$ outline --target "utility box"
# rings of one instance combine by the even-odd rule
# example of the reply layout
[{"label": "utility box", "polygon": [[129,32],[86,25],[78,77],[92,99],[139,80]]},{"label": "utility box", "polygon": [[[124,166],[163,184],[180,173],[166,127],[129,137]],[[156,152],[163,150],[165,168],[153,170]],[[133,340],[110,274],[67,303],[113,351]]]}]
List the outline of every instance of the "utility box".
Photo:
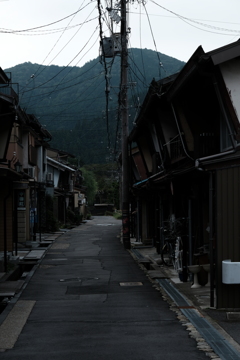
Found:
[{"label": "utility box", "polygon": [[121,38],[120,34],[116,33],[117,34],[114,34],[110,37],[104,37],[102,41],[101,43],[100,41],[101,47],[101,54],[106,58],[113,58],[116,54],[121,53]]},{"label": "utility box", "polygon": [[121,47],[121,34],[119,33],[114,33],[113,36],[114,51],[114,55],[115,54],[121,53],[122,48]]},{"label": "utility box", "polygon": [[227,260],[222,261],[222,282],[225,284],[240,284],[240,262],[233,262],[229,259]]}]

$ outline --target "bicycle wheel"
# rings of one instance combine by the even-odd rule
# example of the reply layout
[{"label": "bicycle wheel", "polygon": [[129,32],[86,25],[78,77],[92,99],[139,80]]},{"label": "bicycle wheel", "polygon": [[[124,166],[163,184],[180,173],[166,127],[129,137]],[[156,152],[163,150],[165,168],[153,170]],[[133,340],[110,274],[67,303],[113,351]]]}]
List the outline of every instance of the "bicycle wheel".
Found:
[{"label": "bicycle wheel", "polygon": [[173,252],[171,243],[165,243],[162,249],[161,254],[162,261],[164,265],[169,266],[167,267],[173,266]]},{"label": "bicycle wheel", "polygon": [[183,251],[182,248],[182,241],[181,237],[177,237],[176,244],[175,243],[174,259],[174,269],[179,272],[182,271],[182,255]]}]

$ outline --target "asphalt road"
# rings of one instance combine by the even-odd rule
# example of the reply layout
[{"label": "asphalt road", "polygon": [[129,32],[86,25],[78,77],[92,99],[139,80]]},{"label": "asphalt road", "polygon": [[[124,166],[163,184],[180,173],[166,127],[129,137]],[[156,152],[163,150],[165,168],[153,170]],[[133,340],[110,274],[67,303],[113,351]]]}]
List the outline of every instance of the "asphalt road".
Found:
[{"label": "asphalt road", "polygon": [[169,309],[168,303],[162,299],[161,293],[154,288],[149,280],[120,241],[121,222],[111,217],[95,217],[94,219],[60,236],[48,251],[26,287],[23,291],[16,305],[23,308],[22,313],[26,310],[26,318],[19,336],[13,336],[17,326],[13,321],[6,329],[6,339],[14,338],[7,349],[0,354],[1,360],[102,360],[147,360],[182,360],[207,359],[205,353],[198,350],[196,341],[189,337],[188,333],[176,317],[175,313]]}]

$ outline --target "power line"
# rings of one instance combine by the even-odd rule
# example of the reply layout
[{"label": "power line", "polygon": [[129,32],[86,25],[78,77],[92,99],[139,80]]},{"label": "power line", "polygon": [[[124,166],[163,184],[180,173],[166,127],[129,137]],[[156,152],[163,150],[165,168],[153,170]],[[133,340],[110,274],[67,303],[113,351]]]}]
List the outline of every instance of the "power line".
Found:
[{"label": "power line", "polygon": [[[40,66],[41,66],[40,64],[35,74],[33,75],[24,88],[25,90],[32,79],[33,78],[34,78],[34,82],[36,78],[37,77],[46,69],[46,65],[39,73]],[[76,35],[82,27],[82,25],[81,25],[77,31],[72,37],[51,61],[48,65],[52,63],[52,62],[64,49],[72,40]],[[66,29],[66,26],[64,30],[48,54],[43,61],[43,63],[44,63],[58,43],[63,35]],[[83,2],[78,11],[72,14],[72,19],[69,21],[68,25],[72,22],[77,13],[83,9],[88,5],[91,3],[88,3],[85,7],[81,7],[83,4],[85,0],[83,0]],[[88,18],[89,18],[93,11],[87,16],[87,17],[84,23],[83,24],[85,24]],[[25,92],[31,91],[31,88],[30,90],[26,90],[22,93],[21,97],[21,99]],[[82,48],[84,49],[87,44],[84,44],[86,45]],[[91,38],[92,37],[90,37],[89,42]]]},{"label": "power line", "polygon": [[[11,34],[19,36],[28,36],[32,37],[33,36],[45,36],[50,35],[64,31],[66,31],[71,30],[75,28],[86,24],[94,20],[98,19],[98,16],[96,16],[86,21],[70,26],[54,29],[45,30],[33,31],[29,33],[15,33],[13,32],[9,34]],[[4,33],[1,31],[0,29],[0,33]]]},{"label": "power line", "polygon": [[[58,87],[62,82],[68,75],[72,70],[74,68],[71,68],[65,76],[59,81],[57,85],[55,85],[54,90],[53,88],[52,92],[50,92],[49,96],[53,94],[57,89]],[[81,51],[86,47],[95,33],[95,31],[88,40],[88,41],[84,46]],[[81,61],[82,57],[81,59],[78,61]],[[84,56],[86,54],[85,52]],[[96,30],[97,32],[97,27]]]},{"label": "power line", "polygon": [[[56,74],[51,78],[46,81],[35,88],[35,89],[39,88],[48,83],[54,79],[61,73],[76,59],[86,46],[88,44],[89,40],[88,40],[86,44],[84,46],[74,57],[69,63],[65,66]],[[98,29],[98,25],[92,34],[90,38],[92,37],[97,30]],[[27,90],[24,92],[28,92],[32,90]]]},{"label": "power line", "polygon": [[[56,46],[64,34],[66,30],[75,17],[77,13],[75,13],[70,20],[67,26],[67,27],[64,28],[61,35],[59,37],[55,43],[52,48],[49,52],[45,58],[42,63],[43,64],[52,52],[53,50]],[[35,74],[35,78],[41,74],[37,74],[40,68],[40,64],[39,66],[36,73]],[[42,73],[43,72],[45,68],[44,67],[40,73]],[[52,62],[55,58],[48,64],[48,66],[51,62],[52,64]],[[80,8],[78,10],[82,9],[81,8],[81,5]],[[84,0],[82,4],[83,4],[85,0]],[[68,41],[67,45],[69,43]]]},{"label": "power line", "polygon": [[159,76],[161,80],[161,63],[162,65],[160,58],[157,48],[156,43],[153,32],[149,16],[148,15],[147,10],[144,2],[143,5],[146,13],[149,25],[151,33],[155,48],[159,63]]},{"label": "power line", "polygon": [[[168,12],[175,15],[177,17],[183,21],[187,23],[190,22],[192,22],[202,26],[205,27],[215,30],[229,32],[239,34],[240,32],[240,30],[235,30],[223,28],[218,27],[211,25],[205,24],[196,20],[183,16],[168,9],[157,3],[153,0],[150,0],[151,2]],[[208,31],[203,29],[197,28],[203,31],[205,31],[219,34],[224,35],[228,35],[232,36],[234,34],[225,34],[212,31]],[[189,25],[191,25],[190,23]],[[194,27],[196,27],[195,25]]]},{"label": "power line", "polygon": [[[240,23],[233,22],[227,21],[214,20],[208,19],[191,19],[194,21],[201,21],[216,23],[224,23],[232,25],[240,25]],[[167,15],[149,13],[150,16],[156,17],[160,17],[176,19],[176,15],[173,16]],[[132,11],[129,11],[130,14],[134,14],[138,15],[140,14]],[[158,5],[160,4],[154,3]],[[143,14],[141,15],[145,15],[147,14]],[[166,10],[168,9],[163,9]]]},{"label": "power line", "polygon": [[[75,103],[75,102],[73,102],[69,104],[71,105],[66,108],[62,110],[57,114],[54,116],[56,117],[63,113],[69,109],[76,104]],[[76,96],[75,101],[77,100],[76,99],[80,97],[83,93],[85,93],[87,89],[91,86],[93,85],[91,83],[86,90],[85,88],[82,93],[77,97]],[[98,84],[94,89],[95,91],[97,88],[104,80]],[[86,99],[85,100],[86,102]]]},{"label": "power line", "polygon": [[[50,51],[43,61],[43,64],[49,56],[60,40],[64,34],[66,30],[67,27],[65,27],[65,28],[62,32],[62,33],[59,37]],[[42,70],[38,75],[38,72],[40,68],[41,65],[40,64],[36,72],[33,76],[33,80],[35,84],[35,80],[36,76],[39,76],[46,68],[46,67],[42,69]],[[73,37],[72,37],[69,42],[65,45],[65,47],[61,49],[61,50],[52,60],[48,65],[52,63],[52,62],[70,42],[71,41]],[[69,25],[73,20],[77,13],[75,13],[72,17],[68,24]],[[28,103],[29,106],[29,102],[30,103],[33,92],[32,90],[30,100]],[[82,28],[80,27],[77,32]],[[79,11],[81,8],[80,6]],[[75,33],[74,37],[76,35]]]},{"label": "power line", "polygon": [[17,33],[31,31],[42,28],[50,26],[65,20],[70,17],[77,14],[78,13],[86,7],[93,2],[90,2],[82,8],[77,10],[77,11],[67,16],[56,21],[52,22],[48,24],[42,25],[37,27],[26,29],[17,30],[9,29],[0,28],[0,32],[5,33]]},{"label": "power line", "polygon": [[[92,77],[88,78],[83,81],[80,81],[71,85],[60,88],[59,88],[53,92],[58,92],[71,88],[72,88],[80,84],[82,85],[85,81],[93,80],[101,75],[101,73],[98,74]],[[42,100],[47,96],[49,97],[52,92],[51,90],[50,92],[41,94],[39,94],[32,96],[32,98],[36,98],[36,102],[37,100],[38,102]],[[84,73],[84,74],[91,70],[97,63],[93,66],[93,67]],[[68,82],[75,80],[76,79],[72,79],[67,81]],[[59,104],[55,104],[54,106],[59,106]],[[76,78],[79,77],[78,75]],[[42,99],[39,98],[43,97],[42,98]],[[82,73],[81,76],[83,75]],[[53,87],[52,85],[51,87]],[[42,105],[41,106],[42,108]]]},{"label": "power line", "polygon": [[[84,23],[85,25],[85,22],[84,22],[78,29],[74,34],[68,41],[55,56],[48,65],[52,63],[56,58],[70,43],[73,39],[78,33],[81,29]],[[87,42],[82,49],[83,50],[89,42],[94,34],[94,32],[90,38],[89,38]],[[92,10],[92,11],[87,17],[85,21],[89,18],[92,13],[95,9]],[[60,38],[57,40],[59,41],[61,37],[60,35]],[[56,45],[55,43],[55,45],[54,48]]]}]

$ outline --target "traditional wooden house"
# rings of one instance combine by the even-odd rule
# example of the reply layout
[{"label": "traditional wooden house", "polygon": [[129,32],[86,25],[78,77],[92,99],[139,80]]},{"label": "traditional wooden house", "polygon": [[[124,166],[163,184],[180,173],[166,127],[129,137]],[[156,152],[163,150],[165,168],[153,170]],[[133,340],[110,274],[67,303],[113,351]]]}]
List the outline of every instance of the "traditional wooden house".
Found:
[{"label": "traditional wooden house", "polygon": [[59,222],[66,225],[69,216],[80,218],[86,216],[86,198],[85,193],[86,189],[82,185],[82,174],[78,167],[69,164],[68,159],[69,157],[74,158],[74,156],[66,152],[50,148],[49,148],[47,152],[47,183],[52,182],[53,187],[47,187],[47,191],[55,200],[54,213]]},{"label": "traditional wooden house", "polygon": [[7,155],[13,123],[17,120],[17,115],[16,111],[18,103],[18,96],[12,87],[11,80],[4,71],[0,67],[0,251],[3,255],[2,260],[0,257],[0,267],[4,267],[5,271],[7,266],[7,249],[13,249],[14,236],[13,217],[12,218],[13,210],[13,183],[21,178],[21,175],[11,168],[11,164],[15,156],[14,152],[9,159]]},{"label": "traditional wooden house", "polygon": [[4,255],[4,266],[6,271],[7,261],[7,252],[13,253],[17,253],[18,243],[20,242],[25,243],[30,240],[36,240],[36,232],[41,226],[40,222],[41,216],[44,212],[44,207],[41,203],[41,198],[44,198],[46,165],[46,149],[51,138],[49,132],[41,126],[36,117],[28,114],[19,106],[17,93],[13,89],[10,74],[5,74],[0,68],[0,108],[1,122],[0,141],[1,153],[0,176],[1,190],[0,201],[1,205],[0,216],[0,233],[2,233],[0,240],[0,252],[2,251]]},{"label": "traditional wooden house", "polygon": [[[67,210],[75,217],[75,211],[80,218],[86,214],[86,205],[85,190],[82,184],[82,178],[81,171],[68,164],[68,153],[50,149],[49,143],[51,136],[47,129],[43,127],[35,116],[27,113],[20,108],[18,94],[14,91],[10,74],[6,74],[0,67],[0,186],[0,266],[7,270],[7,254],[17,254],[19,243],[26,243],[30,241],[35,241],[37,232],[41,233],[47,230],[55,230],[58,225],[57,221],[65,223]],[[49,214],[49,197],[53,203],[53,211]],[[52,216],[55,210],[56,219]]]},{"label": "traditional wooden house", "polygon": [[39,223],[44,219],[44,205],[41,200],[44,196],[45,186],[46,162],[46,149],[51,138],[51,136],[47,130],[42,127],[35,116],[27,114],[19,107],[17,109],[17,119],[14,124],[8,149],[8,159],[14,154],[14,157],[11,163],[11,167],[16,169],[21,175],[21,179],[14,183],[14,203],[16,215],[15,216],[15,228],[17,229],[15,237],[15,242],[24,242],[36,239],[36,231],[43,226]]},{"label": "traditional wooden house", "polygon": [[[183,240],[186,257],[184,267],[191,264],[211,264],[211,282],[210,293],[211,305],[214,306],[214,291],[216,290],[216,307],[239,308],[240,272],[235,283],[223,283],[222,262],[228,258],[235,264],[240,262],[240,231],[238,218],[239,214],[240,192],[239,184],[240,158],[239,136],[240,132],[240,109],[239,105],[240,85],[238,81],[240,70],[240,41],[231,44],[207,53],[200,46],[195,52],[181,71],[173,76],[151,84],[134,129],[129,138],[131,145],[130,151],[132,170],[132,196],[140,214],[138,223],[139,233],[143,242],[151,239],[159,252],[164,242],[164,227],[176,225]],[[202,285],[205,281],[203,276]]]}]

